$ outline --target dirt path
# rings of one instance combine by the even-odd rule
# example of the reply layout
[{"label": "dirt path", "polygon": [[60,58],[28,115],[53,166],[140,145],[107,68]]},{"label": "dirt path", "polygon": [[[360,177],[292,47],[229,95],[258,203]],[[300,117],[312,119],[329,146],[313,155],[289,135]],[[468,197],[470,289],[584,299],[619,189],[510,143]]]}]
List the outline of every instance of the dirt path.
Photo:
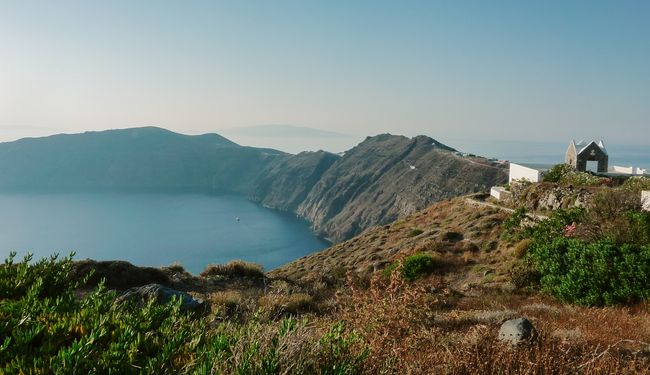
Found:
[{"label": "dirt path", "polygon": [[[483,201],[479,201],[468,196],[465,200],[465,204],[472,205],[470,206],[485,207],[494,208],[502,211],[510,213],[514,213],[516,210],[509,208],[497,205],[497,204],[490,203]],[[528,213],[528,215],[537,220],[541,220],[548,219],[548,216],[532,213]]]}]

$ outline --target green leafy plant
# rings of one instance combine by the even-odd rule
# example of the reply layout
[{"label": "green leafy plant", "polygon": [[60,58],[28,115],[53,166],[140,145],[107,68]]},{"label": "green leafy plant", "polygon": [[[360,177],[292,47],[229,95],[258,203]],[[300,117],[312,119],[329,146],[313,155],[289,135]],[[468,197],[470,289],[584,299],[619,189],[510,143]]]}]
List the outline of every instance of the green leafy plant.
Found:
[{"label": "green leafy plant", "polygon": [[574,170],[574,168],[567,164],[561,163],[563,164],[556,164],[550,169],[544,173],[543,178],[544,181],[557,183],[566,175]]},{"label": "green leafy plant", "polygon": [[630,244],[618,245],[606,239],[590,243],[574,238],[559,237],[550,242],[537,243],[532,246],[531,257],[538,271],[541,275],[540,282],[543,288],[563,300],[585,305],[608,305],[634,302],[648,298],[650,291],[648,284],[650,280],[650,245],[638,246]]},{"label": "green leafy plant", "polygon": [[181,299],[173,299],[169,304],[159,304],[153,299],[141,307],[127,302],[116,303],[116,293],[105,289],[103,282],[95,289],[80,296],[77,289],[85,280],[75,281],[70,275],[72,256],[60,259],[55,256],[32,263],[31,255],[19,262],[14,261],[15,252],[0,267],[0,373],[7,374],[31,373],[99,374],[108,373],[131,374],[150,373],[163,374],[224,373],[247,374],[278,374],[287,372],[325,374],[354,374],[359,372],[364,359],[361,336],[342,328],[336,323],[323,335],[312,329],[308,321],[290,318],[264,323],[254,319],[243,323],[225,322],[209,326],[202,316],[183,311]]},{"label": "green leafy plant", "polygon": [[426,274],[431,272],[435,267],[435,262],[434,258],[430,255],[425,253],[416,253],[405,258],[402,263],[401,272],[402,276],[407,280],[412,281]]},{"label": "green leafy plant", "polygon": [[[558,210],[548,219],[540,222],[530,230],[529,236],[531,240],[527,251],[526,260],[531,262],[533,269],[523,270],[532,275],[538,275],[540,284],[544,290],[565,301],[586,305],[607,305],[631,303],[647,299],[650,295],[650,243],[650,215],[642,212],[629,212],[621,215],[620,219],[628,223],[622,226],[630,230],[626,237],[614,236],[614,232],[601,232],[599,237],[580,238],[578,234],[580,227],[584,232],[585,209],[573,209],[571,210]],[[523,280],[525,273],[520,273],[515,277]],[[600,217],[603,221],[609,214]],[[594,220],[594,216],[589,216],[590,220]],[[622,238],[627,240],[616,241]]]}]

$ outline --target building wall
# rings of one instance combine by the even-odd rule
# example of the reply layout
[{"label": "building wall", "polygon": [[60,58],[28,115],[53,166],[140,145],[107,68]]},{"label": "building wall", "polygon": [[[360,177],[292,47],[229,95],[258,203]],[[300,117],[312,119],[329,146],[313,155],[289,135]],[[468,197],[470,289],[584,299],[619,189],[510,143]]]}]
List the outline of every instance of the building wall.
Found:
[{"label": "building wall", "polygon": [[575,168],[577,167],[577,163],[576,165],[577,160],[576,149],[570,143],[569,147],[566,152],[565,157],[565,163]]},{"label": "building wall", "polygon": [[597,172],[602,173],[606,173],[608,170],[608,155],[603,152],[599,146],[592,142],[586,147],[577,155],[577,159],[575,167],[578,171],[586,171],[587,165],[587,161],[597,161],[598,163]]},{"label": "building wall", "polygon": [[650,211],[650,191],[642,191],[641,194],[641,200],[643,209],[647,211]]},{"label": "building wall", "polygon": [[509,182],[512,182],[514,180],[520,180],[524,179],[533,182],[537,182],[541,181],[541,173],[539,170],[527,167],[514,163],[510,163],[509,178]]},{"label": "building wall", "polygon": [[493,186],[490,191],[490,195],[498,200],[500,200],[502,199],[504,194],[506,191],[504,187],[498,186]]},{"label": "building wall", "polygon": [[634,175],[641,175],[646,173],[646,169],[635,167],[630,167],[614,166],[609,168],[608,172],[613,173],[627,174]]}]

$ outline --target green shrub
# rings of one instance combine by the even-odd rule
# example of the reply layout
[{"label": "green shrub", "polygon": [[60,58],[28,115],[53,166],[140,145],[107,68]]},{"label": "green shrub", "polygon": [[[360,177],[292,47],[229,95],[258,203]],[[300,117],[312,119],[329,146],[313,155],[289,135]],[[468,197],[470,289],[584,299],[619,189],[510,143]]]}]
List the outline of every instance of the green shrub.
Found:
[{"label": "green shrub", "polygon": [[541,275],[540,281],[543,288],[563,300],[584,305],[608,305],[634,302],[647,299],[650,293],[650,245],[641,246],[629,244],[618,245],[608,240],[602,240],[590,243],[574,238],[558,237],[549,242],[536,242],[532,244],[530,253],[537,270]]},{"label": "green shrub", "polygon": [[500,227],[503,229],[501,236],[503,240],[510,241],[519,241],[525,236],[526,230],[523,226],[524,220],[528,220],[529,218],[526,208],[520,207],[515,210],[508,218],[504,220]]},{"label": "green shrub", "polygon": [[566,185],[587,186],[597,186],[605,184],[608,180],[605,178],[599,177],[586,172],[571,171],[567,173],[560,179],[559,183]]},{"label": "green shrub", "polygon": [[412,281],[426,274],[431,272],[434,268],[435,264],[435,260],[431,255],[424,253],[417,253],[407,257],[403,261],[401,271],[402,276],[407,280]]},{"label": "green shrub", "polygon": [[[544,290],[565,301],[586,305],[606,305],[630,303],[647,299],[650,295],[650,215],[642,212],[630,212],[623,214],[619,219],[629,224],[619,224],[629,232],[625,237],[618,237],[610,233],[603,232],[600,237],[585,239],[575,235],[574,228],[578,228],[586,218],[584,209],[556,210],[551,217],[538,223],[528,234],[531,239],[525,260],[530,261],[535,270],[519,270],[539,275],[540,284]],[[515,277],[523,280],[527,277],[525,272]],[[626,239],[620,243],[619,238]]]},{"label": "green shrub", "polygon": [[628,179],[623,183],[622,188],[626,190],[637,192],[644,190],[650,190],[650,177],[640,176],[633,176]]},{"label": "green shrub", "polygon": [[543,174],[543,181],[557,183],[566,185],[589,186],[594,186],[601,185],[606,182],[607,179],[599,177],[587,172],[578,172],[571,166],[567,164],[557,164]]},{"label": "green shrub", "polygon": [[200,276],[205,277],[223,276],[226,277],[264,277],[263,267],[261,265],[240,260],[233,260],[226,264],[212,264],[207,266],[205,270],[200,273]]},{"label": "green shrub", "polygon": [[546,171],[543,176],[543,180],[549,182],[553,182],[557,183],[568,173],[574,171],[573,167],[567,164],[561,163],[563,164],[558,164],[553,166],[550,170]]},{"label": "green shrub", "polygon": [[400,263],[401,262],[396,261],[387,265],[382,271],[382,276],[385,278],[390,278],[392,274],[398,267]]},{"label": "green shrub", "polygon": [[21,262],[14,262],[14,253],[0,267],[0,374],[36,373],[89,374],[115,373],[120,374],[192,374],[196,373],[277,374],[289,372],[323,374],[359,374],[361,363],[367,355],[361,337],[336,323],[322,336],[306,320],[284,319],[278,322],[261,323],[254,320],[240,324],[229,322],[215,324],[181,309],[181,300],[175,299],[169,304],[159,305],[153,300],[141,308],[129,303],[115,303],[116,293],[106,290],[102,282],[96,289],[82,297],[78,296],[76,288],[79,284],[70,277],[71,257],[60,259],[53,257],[32,264],[29,256]]}]

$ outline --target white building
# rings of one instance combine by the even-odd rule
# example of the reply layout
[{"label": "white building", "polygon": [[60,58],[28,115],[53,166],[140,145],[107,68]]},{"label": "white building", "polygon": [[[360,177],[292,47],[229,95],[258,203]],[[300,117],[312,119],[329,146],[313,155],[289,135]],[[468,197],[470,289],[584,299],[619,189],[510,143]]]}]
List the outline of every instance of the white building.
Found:
[{"label": "white building", "polygon": [[548,170],[552,166],[539,164],[517,164],[511,162],[509,170],[509,184],[516,180],[520,181],[525,180],[531,182],[538,182],[542,181],[542,176],[544,172]]},{"label": "white building", "polygon": [[643,209],[647,211],[650,211],[650,191],[642,191],[641,194],[641,201]]},{"label": "white building", "polygon": [[608,172],[609,173],[623,174],[632,175],[642,175],[647,173],[647,170],[643,168],[635,167],[629,166],[631,167],[614,166],[613,167],[609,167]]},{"label": "white building", "polygon": [[506,194],[508,194],[508,193],[504,187],[500,186],[493,186],[490,191],[490,195],[498,200],[499,200],[503,199]]}]

